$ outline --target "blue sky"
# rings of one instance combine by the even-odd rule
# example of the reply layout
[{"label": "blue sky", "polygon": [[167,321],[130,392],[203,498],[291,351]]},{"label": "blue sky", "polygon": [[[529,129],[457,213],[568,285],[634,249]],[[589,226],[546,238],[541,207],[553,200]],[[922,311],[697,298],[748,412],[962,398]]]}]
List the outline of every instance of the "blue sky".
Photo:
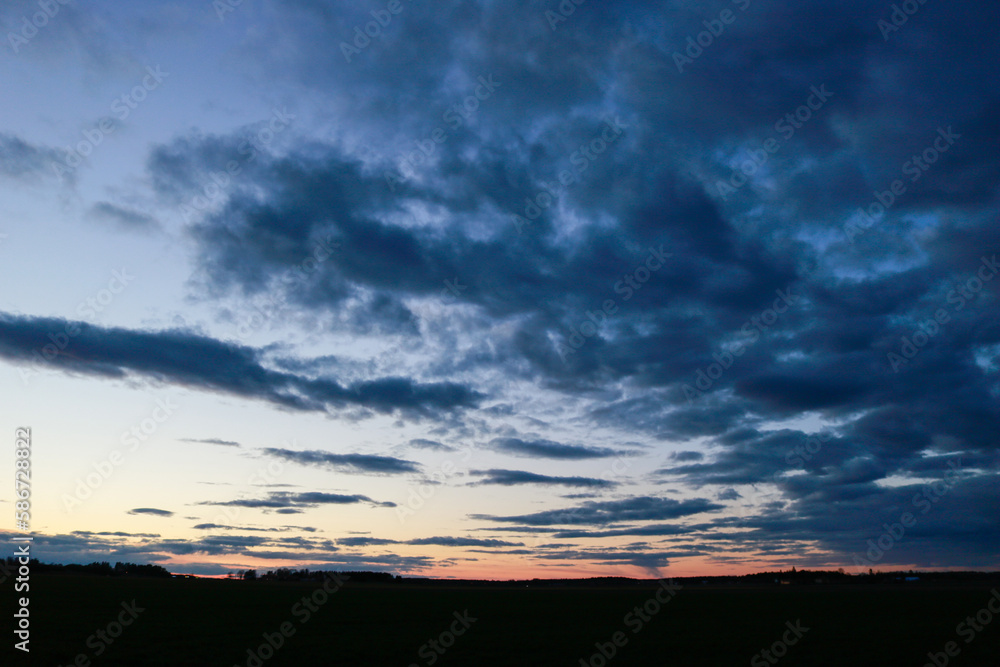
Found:
[{"label": "blue sky", "polygon": [[731,573],[779,567],[997,568],[1000,329],[997,322],[998,181],[997,8],[992,3],[732,2],[314,2],[309,0],[90,4],[7,2],[1,11],[5,112],[0,129],[0,377],[7,427],[32,427],[33,528],[43,561],[136,560],[204,574],[285,566],[368,568],[431,576],[504,577]]}]

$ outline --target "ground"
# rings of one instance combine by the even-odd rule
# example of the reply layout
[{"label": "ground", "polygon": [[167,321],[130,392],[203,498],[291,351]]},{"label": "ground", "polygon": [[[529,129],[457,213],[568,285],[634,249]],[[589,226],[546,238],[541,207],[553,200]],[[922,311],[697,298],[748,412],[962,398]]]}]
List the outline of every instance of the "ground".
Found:
[{"label": "ground", "polygon": [[[3,665],[92,665],[260,667],[462,665],[556,666],[767,665],[922,667],[937,653],[939,665],[996,667],[1000,662],[1000,613],[978,631],[958,624],[986,607],[998,582],[881,585],[739,586],[724,587],[685,582],[674,594],[659,588],[664,604],[655,603],[656,582],[647,586],[480,587],[464,585],[347,584],[324,597],[319,583],[164,579],[41,574],[30,577],[31,663],[13,649],[10,629],[0,659]],[[4,610],[16,610],[12,587],[4,584],[1,598]],[[946,643],[955,641],[956,657],[945,655]],[[130,623],[114,639],[119,618]],[[279,647],[269,652],[265,634]],[[646,605],[645,620],[635,610]],[[313,612],[301,603],[312,598]],[[759,653],[768,648],[783,657]]]}]

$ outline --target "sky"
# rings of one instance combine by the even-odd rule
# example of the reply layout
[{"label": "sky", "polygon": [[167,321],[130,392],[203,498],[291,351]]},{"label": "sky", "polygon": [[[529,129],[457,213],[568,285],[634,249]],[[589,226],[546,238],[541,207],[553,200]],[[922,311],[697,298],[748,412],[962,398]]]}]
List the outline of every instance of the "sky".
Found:
[{"label": "sky", "polygon": [[[31,428],[31,530],[36,556],[46,562],[132,561],[207,576],[249,568],[372,569],[410,576],[476,578],[721,575],[780,569],[994,569],[1000,562],[1000,334],[997,254],[1000,249],[1000,48],[996,2],[869,2],[486,0],[446,1],[228,0],[148,3],[11,0],[1,7],[3,114],[0,126],[0,413],[11,442],[18,427]],[[14,510],[14,485],[6,482],[0,502]]]}]

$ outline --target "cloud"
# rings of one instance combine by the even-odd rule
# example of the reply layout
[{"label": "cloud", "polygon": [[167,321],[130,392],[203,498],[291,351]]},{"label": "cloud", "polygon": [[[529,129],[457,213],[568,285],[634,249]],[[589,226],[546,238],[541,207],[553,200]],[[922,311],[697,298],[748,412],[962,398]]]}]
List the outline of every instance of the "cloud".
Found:
[{"label": "cloud", "polygon": [[809,563],[855,565],[854,557],[867,561],[868,540],[878,540],[888,526],[901,521],[899,517],[908,512],[913,518],[912,524],[876,562],[883,567],[945,567],[960,552],[963,568],[994,568],[996,550],[1000,547],[997,530],[1000,520],[983,504],[971,501],[976,498],[1000,501],[1000,477],[995,473],[981,474],[968,470],[955,476],[948,475],[949,466],[940,461],[936,470],[925,475],[928,481],[885,487],[870,483],[871,477],[862,466],[821,475],[798,475],[781,482],[782,489],[791,500],[738,518],[717,518],[711,524],[725,529],[739,524],[740,532],[704,530],[700,540],[736,543],[744,549],[764,554],[779,552],[801,556],[800,544],[807,542],[815,546]]},{"label": "cloud", "polygon": [[[690,488],[716,484],[710,497],[728,504],[752,502],[747,487],[762,486],[787,506],[810,484],[787,476],[816,478],[812,493],[880,502],[879,481],[927,467],[921,451],[945,441],[941,454],[965,454],[996,471],[997,377],[991,365],[1000,337],[995,321],[996,279],[968,299],[962,293],[982,263],[1000,249],[995,212],[1000,163],[996,62],[982,2],[928,8],[920,30],[953,75],[945,77],[903,33],[894,34],[892,50],[863,48],[884,41],[864,2],[826,3],[810,0],[782,13],[747,11],[727,38],[726,57],[709,50],[682,74],[671,56],[711,13],[699,4],[680,10],[646,2],[607,2],[576,14],[552,38],[545,21],[526,21],[514,36],[505,31],[511,16],[539,17],[535,3],[512,2],[502,14],[474,5],[447,23],[452,39],[429,43],[421,37],[441,25],[433,10],[415,6],[399,19],[397,38],[369,50],[347,69],[323,59],[331,39],[349,31],[352,17],[313,3],[275,14],[274,22],[301,37],[294,52],[275,53],[261,37],[242,46],[305,87],[366,91],[367,100],[423,99],[426,103],[386,119],[376,102],[331,106],[345,132],[337,141],[295,141],[258,155],[217,208],[199,215],[189,229],[197,251],[198,297],[251,297],[279,292],[300,316],[321,320],[337,333],[380,332],[443,377],[480,378],[498,389],[532,382],[530,397],[504,395],[480,416],[539,418],[546,403],[574,406],[584,426],[616,430],[644,443],[686,443],[662,465],[661,477]],[[236,160],[242,134],[182,136],[155,148],[148,163],[150,179],[163,202],[180,202],[231,155]],[[937,137],[940,126],[964,135],[860,235],[849,239],[844,229],[903,173],[904,165]],[[568,461],[616,456],[616,449],[565,444],[477,424],[461,435],[487,439],[496,453]],[[492,75],[501,87],[419,165],[405,158],[481,75]],[[626,131],[578,173],[570,156],[596,135],[607,116],[620,117]],[[343,248],[291,290],[279,278],[328,236]],[[948,317],[913,358],[894,370],[888,359],[942,308]],[[824,86],[833,96],[791,135],[775,126],[807,101],[811,86]],[[563,171],[575,177],[521,230],[511,220],[525,214],[525,200],[554,187]],[[807,456],[809,431],[774,426],[794,417],[830,425],[835,438]],[[770,138],[780,148],[762,166],[752,163]],[[669,260],[653,270],[645,261],[662,247]],[[770,78],[762,94],[760,71],[795,72]],[[735,177],[742,183],[730,193],[719,187]],[[650,96],[652,80],[668,92]],[[390,188],[385,173],[402,175]],[[558,429],[562,416],[544,415]]]},{"label": "cloud", "polygon": [[137,508],[129,510],[128,514],[135,515],[148,515],[164,517],[170,517],[174,515],[174,512],[155,508]]},{"label": "cloud", "polygon": [[73,170],[66,168],[61,155],[57,149],[32,144],[17,136],[9,133],[0,132],[0,175],[7,178],[23,180],[36,179],[43,175],[50,175],[54,177],[58,175],[52,165],[58,165],[65,170],[65,175],[71,182],[75,181]]},{"label": "cloud", "polygon": [[304,465],[308,465],[331,468],[340,472],[361,473],[400,474],[404,473],[419,472],[419,466],[414,462],[396,458],[378,455],[348,454],[337,454],[319,450],[297,451],[279,448],[263,448],[265,454]]},{"label": "cloud", "polygon": [[408,444],[413,447],[430,450],[445,451],[452,452],[457,451],[456,448],[446,445],[434,440],[418,438],[419,439],[411,439]]},{"label": "cloud", "polygon": [[225,440],[214,438],[201,439],[183,438],[182,442],[200,443],[231,447],[241,447],[240,443],[233,441]]},{"label": "cloud", "polygon": [[159,228],[159,224],[154,217],[148,214],[108,202],[99,202],[91,207],[87,213],[87,217],[99,221],[108,221],[114,223],[118,228],[126,230],[150,230]]},{"label": "cloud", "polygon": [[576,507],[567,509],[546,510],[531,514],[511,516],[473,515],[473,518],[496,522],[520,523],[529,526],[580,525],[592,525],[599,526],[628,521],[650,521],[679,518],[690,515],[721,510],[724,506],[703,499],[677,500],[644,496],[637,496],[621,500],[609,501],[588,501]]},{"label": "cloud", "polygon": [[483,539],[463,537],[440,537],[418,538],[402,541],[390,539],[367,537],[349,537],[337,539],[337,543],[344,546],[358,547],[379,546],[394,544],[401,544],[417,546],[477,547],[485,547],[494,548],[514,546],[523,546],[523,543],[517,543],[494,539]]},{"label": "cloud", "polygon": [[193,526],[194,530],[234,530],[256,532],[285,532],[294,531],[315,532],[318,530],[313,527],[291,526],[274,527],[268,528],[241,526],[225,525],[210,523],[201,523]]},{"label": "cloud", "polygon": [[540,560],[580,560],[601,563],[627,563],[648,570],[655,578],[664,578],[659,570],[670,564],[670,558],[679,557],[690,557],[692,553],[685,551],[676,551],[662,552],[637,550],[571,549],[565,549],[539,555]]},{"label": "cloud", "polygon": [[[0,357],[22,364],[38,364],[71,373],[118,379],[135,376],[267,401],[284,408],[305,411],[327,411],[350,405],[361,406],[380,413],[402,411],[411,414],[424,414],[475,406],[481,397],[479,393],[464,386],[448,382],[422,384],[406,378],[384,378],[356,382],[346,387],[331,379],[310,377],[272,370],[265,365],[262,351],[179,329],[154,332],[105,327],[58,318],[29,317],[0,313]],[[50,335],[62,343],[57,346]]]},{"label": "cloud", "polygon": [[341,538],[337,540],[337,543],[344,546],[355,547],[378,546],[393,544],[398,544],[400,541],[390,539],[367,537],[351,537],[347,538]]},{"label": "cloud", "polygon": [[[98,377],[162,381],[264,401],[290,410],[417,415],[440,419],[428,437],[489,443],[495,453],[563,461],[599,459],[625,452],[544,440],[559,433],[617,434],[670,451],[654,479],[682,492],[706,488],[707,506],[746,511],[737,518],[717,514],[691,538],[737,553],[789,554],[807,544],[811,559],[851,552],[912,498],[911,480],[935,475],[941,462],[961,457],[973,471],[887,558],[900,563],[997,563],[994,476],[1000,468],[997,285],[976,276],[1000,251],[996,185],[1000,180],[1000,101],[995,29],[984,17],[995,7],[984,1],[929,3],[886,45],[870,3],[803,0],[774,13],[752,5],[718,43],[680,73],[672,54],[719,9],[702,3],[603,2],[587,4],[553,33],[537,2],[466,3],[455,13],[417,2],[393,20],[393,38],[375,42],[348,67],[329,51],[371,16],[352,3],[271,3],[259,8],[269,30],[244,30],[228,64],[260,81],[281,80],[305,92],[300,109],[322,108],[331,128],[305,125],[247,157],[239,151],[254,125],[181,133],[151,148],[144,178],[164,212],[191,201],[229,159],[240,161],[241,174],[184,226],[194,271],[189,296],[221,311],[265,297],[285,304],[289,317],[273,319],[283,339],[337,344],[338,358],[275,359],[272,353],[182,331],[144,332],[86,325],[51,362],[34,356],[70,323],[52,318],[0,317],[0,358]],[[63,151],[0,134],[0,177],[24,180],[45,172]],[[87,14],[67,10],[31,50],[70,43],[76,55],[112,57],[106,30],[78,30]],[[606,522],[641,510],[595,503],[525,515],[540,523],[583,516],[604,533],[632,530]],[[500,82],[494,94],[453,128],[442,114],[471,95],[481,75]],[[407,461],[387,458],[357,466],[344,459],[301,463],[372,474],[404,474]],[[340,250],[289,285],[284,279],[326,238],[340,243]],[[906,173],[943,130],[963,135],[928,168]],[[581,155],[610,117],[628,127],[593,160]],[[343,360],[341,339],[363,349],[399,349],[379,359]],[[419,164],[408,158],[440,125],[448,136]],[[863,214],[898,181],[907,189],[874,219]],[[647,513],[671,521],[679,507],[654,498]],[[819,110],[801,106],[819,85],[834,93]],[[128,225],[131,209],[93,209]],[[515,419],[544,435],[517,438]],[[822,426],[833,436],[817,447],[810,434]],[[150,33],[114,27],[136,44]],[[580,548],[564,558],[597,558],[598,552]],[[631,547],[610,558],[645,558]],[[801,108],[811,119],[782,125]],[[273,34],[295,35],[294,43],[275,44]],[[498,404],[477,412],[487,392]],[[654,269],[651,256],[671,255]],[[512,216],[532,219],[519,229]]]},{"label": "cloud", "polygon": [[[343,554],[331,540],[313,537],[300,538],[253,535],[214,535],[191,539],[165,539],[155,535],[135,534],[84,533],[67,535],[36,533],[34,543],[45,549],[46,561],[58,563],[85,563],[103,560],[158,563],[175,572],[203,571],[196,566],[189,571],[188,565],[172,562],[180,555],[186,562],[192,555],[226,556],[231,565],[203,570],[215,573],[254,567],[253,560],[262,559],[292,562],[309,569],[398,570],[418,572],[440,564],[440,559],[420,555],[404,556],[393,554],[370,555],[366,554]],[[0,532],[0,536],[8,540],[17,534]]]},{"label": "cloud", "polygon": [[376,507],[395,507],[396,503],[388,502],[377,502],[366,496],[358,494],[353,495],[318,492],[304,492],[300,493],[280,492],[271,492],[265,498],[251,499],[239,499],[227,501],[205,501],[198,504],[209,505],[236,506],[250,508],[274,509],[281,513],[294,513],[287,510],[297,510],[301,508],[313,508],[326,504],[353,504],[366,503]]},{"label": "cloud", "polygon": [[553,533],[552,537],[560,539],[598,538],[619,537],[652,537],[685,535],[695,532],[692,528],[682,526],[666,524],[667,525],[647,525],[628,528],[599,531],[591,530],[582,530],[558,531]]},{"label": "cloud", "polygon": [[606,448],[597,448],[563,444],[547,440],[539,440],[527,441],[516,438],[498,438],[490,441],[490,446],[497,451],[520,456],[573,460],[578,460],[616,456],[625,453]]},{"label": "cloud", "polygon": [[449,546],[454,547],[499,547],[524,546],[523,543],[516,543],[493,539],[482,539],[462,537],[431,537],[427,538],[420,538],[408,540],[405,544],[416,545]]},{"label": "cloud", "polygon": [[616,482],[594,478],[580,477],[563,477],[542,475],[528,472],[498,469],[489,469],[491,470],[471,471],[472,475],[482,475],[487,477],[473,484],[501,485],[508,486],[526,484],[551,485],[557,485],[577,487],[592,487],[611,488],[617,485]]}]

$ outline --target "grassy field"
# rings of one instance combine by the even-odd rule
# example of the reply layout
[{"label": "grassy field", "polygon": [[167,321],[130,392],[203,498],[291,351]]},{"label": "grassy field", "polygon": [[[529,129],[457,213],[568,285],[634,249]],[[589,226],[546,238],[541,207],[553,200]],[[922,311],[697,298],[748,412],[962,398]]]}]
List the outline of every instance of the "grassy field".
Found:
[{"label": "grassy field", "polygon": [[[11,615],[16,609],[12,587],[3,586],[3,615],[8,625],[0,660],[5,665],[82,665],[267,667],[456,665],[571,666],[604,664],[595,642],[616,652],[607,665],[694,666],[772,665],[757,654],[789,634],[786,622],[800,622],[801,636],[775,664],[843,667],[925,665],[928,652],[944,652],[947,641],[955,641],[960,653],[948,659],[950,666],[1000,666],[1000,614],[970,638],[955,631],[959,623],[987,606],[994,585],[818,586],[745,587],[718,588],[687,583],[657,611],[652,588],[485,588],[453,586],[347,584],[326,597],[315,594],[312,611],[301,602],[321,588],[317,583],[248,582],[216,580],[170,580],[39,574],[31,577],[31,660],[12,648]],[[265,642],[264,634],[280,635],[283,622],[289,634],[268,659],[257,661],[247,653]],[[116,639],[114,624],[120,617],[131,622]],[[633,608],[647,604],[645,621]],[[450,644],[435,651],[429,640]],[[110,644],[95,633],[102,629]]]}]

